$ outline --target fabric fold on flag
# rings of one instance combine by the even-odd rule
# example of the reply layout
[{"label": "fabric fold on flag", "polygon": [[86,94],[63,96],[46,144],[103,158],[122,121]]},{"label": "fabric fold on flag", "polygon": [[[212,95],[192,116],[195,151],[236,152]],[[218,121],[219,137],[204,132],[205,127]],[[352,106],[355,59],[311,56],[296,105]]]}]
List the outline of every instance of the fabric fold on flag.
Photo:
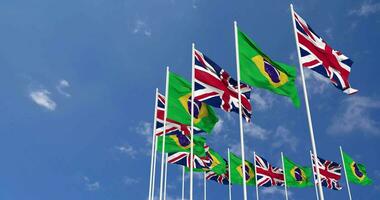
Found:
[{"label": "fabric fold on flag", "polygon": [[[341,165],[335,162],[323,159],[319,157],[317,159],[318,163],[317,165],[319,169],[321,181],[321,185],[330,189],[337,190],[341,190],[342,188],[338,181],[340,180],[341,176]],[[315,176],[315,180],[318,180],[317,176],[316,165],[314,160],[314,156],[312,153],[311,158],[312,156],[313,169]]]},{"label": "fabric fold on flag", "polygon": [[313,180],[313,175],[311,167],[304,167],[297,164],[288,158],[284,156],[283,159],[284,159],[284,163],[285,179],[287,187],[296,187],[301,188],[306,187],[310,187],[314,185]]},{"label": "fabric fold on flag", "polygon": [[[163,151],[167,153],[186,152],[190,152],[191,148],[191,140],[190,136],[183,135],[181,134],[176,134],[178,135],[173,135],[163,136],[157,137],[157,149],[160,153],[162,150],[163,137],[167,137],[165,139],[165,151]],[[201,157],[206,155],[204,146],[205,144],[205,138],[203,137],[198,136],[194,136],[193,140],[194,144],[193,143],[194,155],[202,156]]]},{"label": "fabric fold on flag", "polygon": [[[194,70],[195,72],[195,98],[200,101],[212,106],[219,108],[227,112],[234,112],[239,113],[238,82],[232,78],[228,72],[223,69],[209,58],[198,50],[194,50],[195,62]],[[248,85],[240,83],[241,92],[241,96],[242,114],[248,123],[251,117],[252,112],[252,108],[250,102],[250,95],[251,89]]]},{"label": "fabric fold on flag", "polygon": [[[230,152],[230,162],[228,165],[232,168],[230,169],[231,183],[233,184],[237,184],[242,185],[243,183],[243,168],[242,159]],[[244,165],[246,174],[245,175],[246,184],[249,185],[255,185],[255,174],[254,165],[251,163],[247,161],[246,160]]]},{"label": "fabric fold on flag", "polygon": [[296,29],[295,31],[298,42],[299,51],[301,56],[300,61],[302,66],[310,69],[320,74],[329,79],[333,85],[347,94],[353,94],[359,91],[351,87],[349,81],[349,77],[353,61],[346,56],[341,52],[333,49],[318,35],[317,35],[304,19],[302,19],[294,10],[294,17]]},{"label": "fabric fold on flag", "polygon": [[257,176],[257,185],[262,187],[283,186],[284,186],[284,176],[283,171],[281,168],[277,167],[273,167],[268,161],[261,157],[257,155],[255,155],[255,164]]}]

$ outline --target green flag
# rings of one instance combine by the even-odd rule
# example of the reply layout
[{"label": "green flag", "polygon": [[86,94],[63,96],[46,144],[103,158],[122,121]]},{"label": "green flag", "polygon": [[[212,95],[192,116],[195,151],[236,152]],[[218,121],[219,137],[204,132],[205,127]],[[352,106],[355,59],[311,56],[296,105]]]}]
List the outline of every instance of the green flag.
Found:
[{"label": "green flag", "polygon": [[286,157],[285,156],[283,157],[285,176],[285,180],[288,187],[301,187],[299,188],[313,186],[313,176],[312,169],[309,167],[303,167],[298,165]]},{"label": "green flag", "polygon": [[[231,183],[234,184],[243,184],[242,162],[240,158],[232,153],[230,153],[230,164],[229,162],[231,177]],[[247,161],[245,161],[246,177],[246,184],[249,185],[255,185],[255,176],[254,165],[251,163]]]},{"label": "green flag", "polygon": [[349,155],[342,151],[343,155],[345,170],[346,170],[347,178],[349,182],[361,185],[368,185],[372,184],[372,181],[367,175],[366,169],[364,165],[357,163],[352,159]]},{"label": "green flag", "polygon": [[239,30],[238,31],[238,43],[239,49],[240,67],[240,71],[241,81],[255,87],[264,88],[269,90],[279,95],[288,96],[296,107],[300,107],[300,101],[298,95],[297,89],[295,84],[296,76],[296,72],[295,68],[285,64],[273,61],[265,54],[259,48],[249,37]]},{"label": "green flag", "polygon": [[[167,153],[186,152],[190,152],[191,150],[191,141],[189,136],[181,135],[182,134],[178,134],[174,135],[171,135],[165,136],[165,152]],[[203,137],[198,136],[194,136],[193,140],[194,142],[194,155],[203,156],[205,156],[205,147],[204,149],[205,142],[205,138]],[[157,149],[160,153],[162,150],[163,136],[159,136],[157,140]]]},{"label": "green flag", "polygon": [[[170,72],[169,75],[168,105],[168,109],[167,118],[171,119],[180,123],[188,125],[191,125],[191,89],[191,84],[180,76]],[[218,121],[218,118],[212,108],[206,104],[195,100],[194,105],[194,126],[195,126],[209,133],[210,133],[215,125]]]}]

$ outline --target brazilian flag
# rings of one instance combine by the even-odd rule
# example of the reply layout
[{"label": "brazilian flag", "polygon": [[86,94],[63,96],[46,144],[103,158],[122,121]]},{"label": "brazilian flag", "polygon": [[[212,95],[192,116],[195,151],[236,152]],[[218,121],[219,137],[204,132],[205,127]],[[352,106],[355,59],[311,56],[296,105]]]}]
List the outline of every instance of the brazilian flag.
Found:
[{"label": "brazilian flag", "polygon": [[[203,172],[212,171],[219,175],[225,174],[227,170],[227,164],[225,160],[220,154],[213,150],[214,149],[208,148],[210,149],[206,150],[206,157],[204,158],[207,165],[206,167],[201,169],[199,168],[194,168],[193,171],[196,172]],[[185,169],[188,173],[190,170],[189,168],[185,168]]]},{"label": "brazilian flag", "polygon": [[[243,180],[242,161],[239,157],[232,153],[230,153],[230,161],[229,165],[230,169],[231,181],[232,184],[238,184],[242,185],[243,184]],[[255,185],[255,174],[254,165],[251,163],[247,161],[245,161],[245,169],[246,175],[245,173],[246,180],[246,184],[249,185]]]},{"label": "brazilian flag", "polygon": [[364,165],[357,163],[346,153],[342,151],[345,169],[346,170],[347,178],[349,182],[365,186],[365,185],[369,185],[372,184],[372,180],[367,176],[366,168]]},{"label": "brazilian flag", "polygon": [[291,99],[293,103],[296,107],[300,107],[300,101],[298,95],[297,89],[295,84],[296,76],[296,70],[295,68],[285,64],[273,61],[265,54],[261,50],[249,37],[239,30],[238,31],[238,40],[240,64],[240,71],[241,81],[246,83],[252,86],[266,89],[280,95],[287,96]]},{"label": "brazilian flag", "polygon": [[[170,72],[169,75],[169,80],[168,101],[167,106],[168,104],[167,118],[171,119],[180,123],[188,125],[191,125],[191,84],[180,76]],[[206,104],[198,101],[194,101],[194,126],[198,127],[208,133],[210,133],[218,121],[218,118],[212,108]]]},{"label": "brazilian flag", "polygon": [[[157,140],[157,149],[160,153],[162,150],[163,137],[167,137],[165,139],[165,151],[163,151],[167,153],[186,152],[190,152],[191,150],[191,137],[180,134],[175,134],[177,135],[160,136]],[[204,149],[205,142],[205,138],[200,136],[194,136],[193,140],[194,144],[193,147],[194,155],[201,156],[199,157],[205,156],[205,147]]]},{"label": "brazilian flag", "polygon": [[303,167],[298,165],[286,157],[284,155],[283,160],[284,164],[285,180],[288,187],[298,187],[300,188],[313,186],[313,176],[312,169],[309,167]]}]

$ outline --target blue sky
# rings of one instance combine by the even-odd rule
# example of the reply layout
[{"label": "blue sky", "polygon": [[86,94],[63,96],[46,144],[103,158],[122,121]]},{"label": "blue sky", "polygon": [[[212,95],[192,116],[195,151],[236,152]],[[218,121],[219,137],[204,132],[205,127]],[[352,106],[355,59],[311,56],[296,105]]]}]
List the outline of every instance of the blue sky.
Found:
[{"label": "blue sky", "polygon": [[[33,1],[13,0],[1,0],[0,5],[0,59],[1,69],[0,88],[2,95],[0,106],[0,199],[36,200],[53,199],[102,199],[145,199],[148,194],[150,138],[153,118],[154,91],[157,86],[163,92],[165,76],[165,66],[169,65],[174,72],[190,78],[191,52],[191,43],[236,77],[232,21],[237,20],[240,28],[252,38],[273,59],[297,66],[297,59],[288,1],[272,0],[268,1],[164,0],[139,1],[117,0],[70,0],[62,1],[40,0]],[[351,186],[354,199],[376,199],[380,194],[380,163],[378,154],[380,137],[380,95],[376,81],[380,72],[378,66],[380,23],[380,2],[371,0],[323,1],[312,0],[306,1],[295,0],[294,4],[296,11],[333,47],[342,51],[354,61],[350,78],[352,86],[359,89],[359,93],[353,96],[346,96],[315,74],[306,72],[318,152],[321,157],[340,162],[339,145],[357,160],[367,165],[369,175],[375,180],[370,187]],[[280,165],[280,151],[298,163],[305,165],[310,163],[308,152],[311,147],[304,104],[298,110],[284,97],[280,97],[260,89],[255,89],[252,98],[254,122],[245,126],[247,156],[251,158],[253,150],[274,164]],[[212,134],[207,137],[208,143],[223,155],[227,157],[227,146],[239,154],[238,116],[234,113],[227,114],[217,110],[221,122]],[[171,165],[169,169],[168,184],[168,199],[177,199],[180,195],[180,167]],[[227,187],[209,181],[208,188],[208,199],[228,199]],[[290,189],[291,199],[314,199],[314,188],[306,189]],[[282,199],[282,188],[260,189],[260,196],[266,199]],[[346,199],[347,195],[345,188],[341,192],[324,190],[327,199]],[[202,195],[202,182],[198,175],[195,182],[195,198],[200,199]],[[239,200],[242,196],[242,188],[236,185],[233,189],[233,197]],[[254,188],[248,188],[250,200],[254,197]],[[299,96],[304,95],[298,82]]]}]

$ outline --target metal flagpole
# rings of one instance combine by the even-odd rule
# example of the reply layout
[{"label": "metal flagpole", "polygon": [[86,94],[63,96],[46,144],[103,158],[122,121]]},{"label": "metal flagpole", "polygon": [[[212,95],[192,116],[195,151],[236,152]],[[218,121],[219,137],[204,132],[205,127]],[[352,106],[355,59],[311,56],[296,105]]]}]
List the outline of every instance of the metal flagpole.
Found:
[{"label": "metal flagpole", "polygon": [[208,199],[207,198],[207,186],[206,183],[207,185],[206,180],[206,172],[204,172],[204,200]]},{"label": "metal flagpole", "polygon": [[167,182],[167,171],[168,163],[167,161],[168,153],[166,153],[165,158],[165,171],[164,186],[164,190],[163,199],[166,200]]},{"label": "metal flagpole", "polygon": [[185,180],[185,166],[183,166],[182,175],[182,200],[184,200],[184,192],[185,188],[184,190]]},{"label": "metal flagpole", "polygon": [[150,175],[149,191],[149,195],[148,199],[152,200],[152,194],[154,190],[153,181],[153,177],[155,176],[153,168],[155,167],[153,167],[155,164],[155,158],[154,160],[155,154],[155,143],[156,135],[155,137],[156,124],[157,108],[157,104],[158,88],[156,88],[155,95],[154,119],[153,124],[152,143],[151,158]]},{"label": "metal flagpole", "polygon": [[154,198],[155,188],[155,182],[156,172],[156,168],[157,152],[157,136],[155,136],[154,139],[155,148],[154,152],[153,171],[152,183],[152,187],[151,200],[155,199]]},{"label": "metal flagpole", "polygon": [[313,182],[316,194],[317,200],[319,200],[318,189],[316,183],[317,185],[315,177],[314,169],[313,164],[312,153],[310,150],[310,157],[312,169],[313,175],[313,181],[315,182]]},{"label": "metal flagpole", "polygon": [[243,182],[243,192],[244,200],[247,200],[247,196],[246,179],[246,170],[244,166],[245,166],[245,156],[244,143],[243,124],[242,113],[241,98],[241,94],[240,75],[240,63],[238,45],[238,36],[237,23],[238,22],[234,21],[235,45],[236,61],[237,75],[238,91],[239,111],[239,118],[240,130],[241,150],[242,162],[243,168],[242,166]]},{"label": "metal flagpole", "polygon": [[[291,11],[293,24],[293,28],[296,41],[297,52],[298,54],[299,66],[301,74],[302,83],[304,92],[304,96],[308,121],[308,123],[310,134],[312,146],[312,148],[314,156],[314,160],[317,165],[317,159],[318,158],[317,151],[314,136],[312,121],[310,110],[306,84],[304,76],[303,67],[302,68],[300,57],[301,59],[298,43],[298,39],[296,31],[296,25],[295,23],[293,6],[294,5],[290,4]],[[324,200],[323,190],[321,184],[321,180],[320,176],[319,167],[316,167],[317,177],[318,183],[319,195],[321,200]]]},{"label": "metal flagpole", "polygon": [[256,162],[256,154],[254,151],[254,165],[255,173],[254,171],[255,175],[255,179],[256,193],[256,200],[259,200],[259,193],[258,188],[257,177]]},{"label": "metal flagpole", "polygon": [[192,88],[191,95],[191,141],[190,145],[191,143],[190,162],[190,200],[193,200],[193,173],[194,155],[193,157],[194,151],[193,146],[194,146],[193,142],[194,128],[194,80],[195,76],[194,71],[195,59],[194,57],[195,45],[196,44],[192,43],[192,71],[191,90]]},{"label": "metal flagpole", "polygon": [[347,176],[346,168],[345,167],[345,163],[343,155],[342,147],[340,145],[340,152],[343,164],[343,167],[345,175],[347,188],[349,197],[349,200],[352,200],[352,198],[349,184]]},{"label": "metal flagpole", "polygon": [[228,147],[228,170],[229,186],[229,200],[232,200],[232,192],[231,188],[232,190],[231,185],[232,185],[231,180],[231,172],[230,157],[230,151]]},{"label": "metal flagpole", "polygon": [[169,67],[167,67],[166,70],[166,77],[165,96],[166,99],[165,104],[165,111],[164,115],[163,134],[162,146],[161,159],[161,168],[160,185],[160,189],[159,200],[162,200],[163,194],[163,188],[164,174],[165,156],[165,147],[166,125],[167,113],[167,109],[169,101],[168,95],[169,77]]},{"label": "metal flagpole", "polygon": [[281,157],[283,170],[284,182],[285,194],[286,200],[288,200],[288,194],[287,190],[286,175],[284,161],[283,152],[281,152]]}]

